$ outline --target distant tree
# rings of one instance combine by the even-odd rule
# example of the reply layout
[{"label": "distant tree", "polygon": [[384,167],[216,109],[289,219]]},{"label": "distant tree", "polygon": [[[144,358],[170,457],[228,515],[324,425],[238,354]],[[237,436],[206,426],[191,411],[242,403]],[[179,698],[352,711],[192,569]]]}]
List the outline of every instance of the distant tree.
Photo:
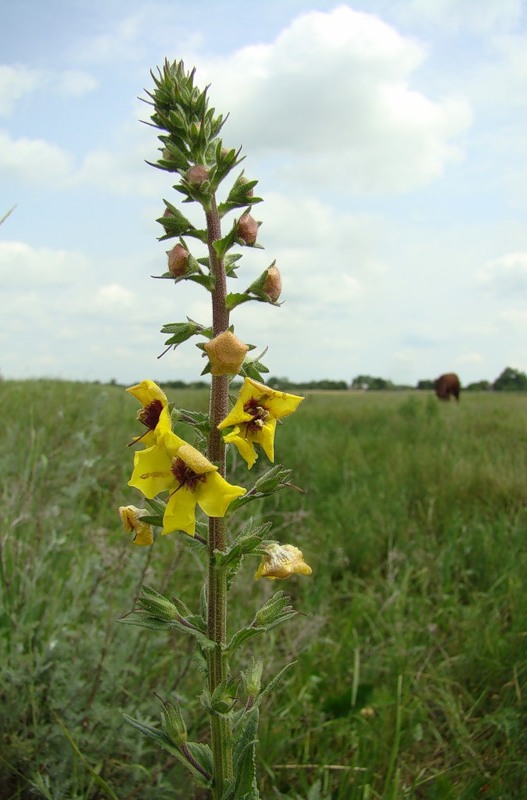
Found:
[{"label": "distant tree", "polygon": [[367,375],[358,375],[352,381],[351,388],[357,390],[386,390],[395,388],[394,384],[390,381],[379,377],[375,377]]},{"label": "distant tree", "polygon": [[434,389],[434,380],[430,379],[421,379],[423,380],[419,380],[416,386],[417,390],[430,390]]},{"label": "distant tree", "polygon": [[468,384],[465,388],[466,391],[488,391],[491,387],[491,383],[487,380],[482,380]]},{"label": "distant tree", "polygon": [[281,377],[271,376],[266,382],[268,386],[274,389],[284,389],[289,387],[290,385],[289,379],[286,377]]},{"label": "distant tree", "polygon": [[525,373],[513,368],[507,367],[494,382],[493,389],[497,391],[527,391],[527,376]]}]

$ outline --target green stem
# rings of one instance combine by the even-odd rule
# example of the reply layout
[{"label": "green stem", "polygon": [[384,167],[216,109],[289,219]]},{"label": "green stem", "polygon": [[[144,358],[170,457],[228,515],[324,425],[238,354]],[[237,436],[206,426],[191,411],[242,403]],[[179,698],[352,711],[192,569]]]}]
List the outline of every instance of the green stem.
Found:
[{"label": "green stem", "polygon": [[[218,686],[226,681],[228,674],[228,664],[223,648],[226,642],[227,608],[227,589],[225,568],[219,568],[215,562],[215,552],[224,550],[226,542],[225,521],[220,518],[209,518],[208,612],[208,637],[217,644],[208,657],[208,689],[212,694]],[[226,307],[226,279],[224,265],[213,247],[213,243],[221,238],[221,225],[214,197],[206,213],[210,264],[215,283],[212,299],[213,333],[215,337],[229,327],[229,313]],[[210,415],[211,431],[208,444],[208,458],[218,466],[219,475],[226,476],[225,448],[223,438],[216,427],[228,414],[228,376],[212,376],[210,397]],[[214,765],[213,800],[220,800],[223,794],[226,780],[232,779],[233,775],[231,733],[229,721],[224,717],[211,715],[211,734]]]}]

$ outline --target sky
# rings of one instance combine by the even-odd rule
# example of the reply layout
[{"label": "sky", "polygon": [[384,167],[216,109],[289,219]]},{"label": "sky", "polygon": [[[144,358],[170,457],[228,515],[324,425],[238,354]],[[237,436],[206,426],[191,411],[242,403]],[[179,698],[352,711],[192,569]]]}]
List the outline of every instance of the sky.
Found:
[{"label": "sky", "polygon": [[495,379],[507,365],[527,372],[527,10],[524,0],[357,0],[344,3],[310,0],[45,0],[0,0],[0,216],[16,206],[0,227],[0,374],[7,379],[46,377],[80,381],[198,380],[204,363],[193,340],[165,354],[161,325],[191,318],[210,325],[209,294],[200,286],[152,279],[166,271],[168,243],[158,241],[164,199],[178,203],[172,176],[145,163],[158,159],[158,131],[147,125],[150,107],[141,100],[154,85],[150,73],[165,61],[183,59],[201,87],[210,84],[210,105],[229,118],[221,134],[225,145],[243,149],[245,176],[258,181],[259,250],[243,248],[238,280],[228,288],[240,292],[275,260],[284,281],[281,307],[249,302],[231,314],[237,336],[263,352],[271,375],[296,381],[330,379],[348,381],[363,373],[410,385],[455,370],[463,383]]}]

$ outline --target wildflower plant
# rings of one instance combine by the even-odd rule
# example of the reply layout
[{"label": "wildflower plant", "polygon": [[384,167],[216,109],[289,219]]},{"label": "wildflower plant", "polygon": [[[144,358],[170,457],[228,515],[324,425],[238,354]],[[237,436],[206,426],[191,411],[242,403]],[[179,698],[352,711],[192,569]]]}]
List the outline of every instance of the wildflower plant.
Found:
[{"label": "wildflower plant", "polygon": [[[136,451],[129,485],[142,493],[145,507],[123,506],[119,510],[123,526],[135,545],[152,546],[159,535],[178,533],[192,538],[207,565],[205,586],[196,586],[196,609],[192,610],[176,597],[167,598],[149,586],[143,586],[134,609],[121,622],[191,636],[206,668],[206,684],[200,698],[210,718],[210,742],[188,742],[185,711],[175,697],[162,700],[160,729],[124,714],[130,723],[165,748],[187,767],[197,784],[208,789],[213,800],[257,800],[256,753],[260,707],[289,665],[263,685],[263,663],[254,660],[237,676],[231,673],[231,656],[245,643],[295,616],[289,597],[280,590],[268,598],[239,631],[227,631],[228,592],[240,569],[255,559],[254,579],[283,580],[294,574],[309,575],[311,571],[298,547],[274,541],[269,523],[258,524],[246,513],[236,516],[241,508],[291,486],[289,469],[275,465],[242,486],[228,480],[227,469],[228,450],[239,453],[250,471],[261,452],[274,463],[274,441],[278,422],[295,411],[304,398],[266,387],[262,376],[268,371],[260,356],[253,357],[254,346],[239,340],[229,315],[239,305],[253,301],[278,306],[282,282],[275,261],[242,292],[230,292],[228,286],[240,267],[241,248],[258,246],[259,223],[253,216],[253,206],[261,201],[253,194],[257,181],[247,179],[242,171],[230,176],[241,162],[240,150],[225,148],[219,135],[225,120],[209,107],[207,93],[194,86],[194,70],[187,74],[183,62],[166,63],[153,76],[154,86],[146,101],[152,107],[151,124],[160,131],[161,154],[153,166],[170,173],[183,203],[195,203],[203,209],[204,227],[199,229],[168,199],[158,221],[164,230],[160,239],[171,241],[166,272],[159,277],[172,284],[192,280],[211,296],[211,321],[198,322],[189,318],[162,326],[168,350],[194,338],[206,363],[202,374],[211,374],[209,414],[173,407],[161,387],[148,378],[127,391],[139,402],[138,427],[129,444]],[[231,402],[230,385],[234,377],[243,381],[238,397]],[[231,186],[219,195],[226,178]]]}]

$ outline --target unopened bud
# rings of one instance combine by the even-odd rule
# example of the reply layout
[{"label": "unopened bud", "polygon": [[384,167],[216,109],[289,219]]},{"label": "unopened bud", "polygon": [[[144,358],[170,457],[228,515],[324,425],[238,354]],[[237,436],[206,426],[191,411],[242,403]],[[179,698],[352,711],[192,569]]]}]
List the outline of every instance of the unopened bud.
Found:
[{"label": "unopened bud", "polygon": [[264,280],[262,286],[262,291],[268,295],[273,302],[276,302],[280,296],[282,289],[281,275],[277,267],[271,264],[267,271],[267,275]]},{"label": "unopened bud", "polygon": [[209,179],[209,170],[205,166],[201,165],[194,165],[185,173],[185,178],[189,184],[196,185],[200,185]]},{"label": "unopened bud", "polygon": [[[172,212],[171,212],[169,208],[166,208],[163,214],[163,219],[167,219],[174,216]],[[163,225],[166,234],[170,234],[170,227],[164,224]]]},{"label": "unopened bud", "polygon": [[184,246],[178,243],[174,246],[172,250],[168,252],[168,268],[171,274],[175,277],[180,277],[186,274],[189,270],[189,266],[188,261],[189,257],[189,253]]},{"label": "unopened bud", "polygon": [[137,603],[141,610],[145,611],[152,616],[158,619],[169,621],[180,618],[180,614],[176,605],[163,595],[148,587],[143,587],[142,594],[137,598]]},{"label": "unopened bud", "polygon": [[240,217],[237,224],[237,232],[238,238],[242,239],[246,245],[254,245],[256,241],[259,227],[258,222],[247,212]]},{"label": "unopened bud", "polygon": [[187,729],[181,711],[180,705],[177,701],[175,706],[168,702],[163,702],[162,719],[162,727],[164,732],[174,745],[179,746],[187,741]]},{"label": "unopened bud", "polygon": [[227,375],[236,375],[239,371],[249,347],[236,337],[231,331],[228,330],[221,333],[204,345],[204,348],[209,358],[211,369],[212,376]]}]

